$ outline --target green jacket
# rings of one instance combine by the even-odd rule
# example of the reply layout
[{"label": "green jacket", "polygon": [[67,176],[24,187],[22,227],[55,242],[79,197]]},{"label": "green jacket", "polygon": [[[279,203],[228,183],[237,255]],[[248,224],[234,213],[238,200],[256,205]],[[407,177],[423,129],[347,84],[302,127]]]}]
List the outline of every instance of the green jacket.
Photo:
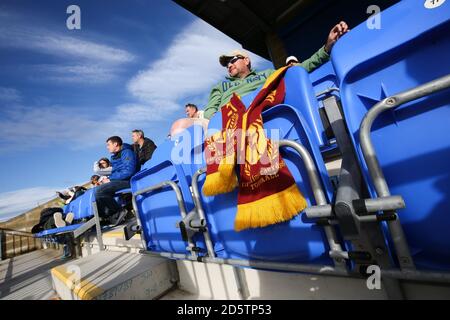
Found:
[{"label": "green jacket", "polygon": [[[256,73],[253,69],[246,78],[242,79],[235,77],[226,77],[227,80],[221,82],[214,87],[211,91],[207,105],[204,110],[204,117],[209,120],[219,109],[229,101],[234,93],[240,96],[243,96],[259,88],[275,70],[271,69],[267,69]],[[310,72],[329,60],[329,54],[322,47],[308,59],[299,64],[309,72]]]}]

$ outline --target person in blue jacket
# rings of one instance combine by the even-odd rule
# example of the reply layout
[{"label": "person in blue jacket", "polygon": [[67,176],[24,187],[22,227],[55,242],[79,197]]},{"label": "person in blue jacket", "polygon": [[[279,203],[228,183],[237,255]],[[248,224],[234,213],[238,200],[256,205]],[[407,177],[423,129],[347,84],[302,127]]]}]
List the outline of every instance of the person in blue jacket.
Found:
[{"label": "person in blue jacket", "polygon": [[130,178],[136,173],[137,161],[135,154],[131,145],[124,143],[120,137],[116,136],[112,136],[106,140],[106,144],[108,151],[112,154],[111,157],[112,172],[108,179],[105,179],[103,184],[96,188],[96,200],[100,216],[106,218],[115,218],[114,225],[118,225],[125,217],[127,213],[127,209],[121,209],[118,203],[113,199],[116,192],[123,189],[130,188]]}]

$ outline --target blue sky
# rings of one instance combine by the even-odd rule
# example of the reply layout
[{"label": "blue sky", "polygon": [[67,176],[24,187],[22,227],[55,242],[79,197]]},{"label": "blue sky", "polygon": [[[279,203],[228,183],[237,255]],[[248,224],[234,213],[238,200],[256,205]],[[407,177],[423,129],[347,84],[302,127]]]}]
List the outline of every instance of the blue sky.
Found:
[{"label": "blue sky", "polygon": [[[203,107],[206,103],[210,88],[225,75],[225,69],[218,64],[218,55],[241,46],[232,40],[171,1],[165,0],[108,1],[104,0],[64,1],[1,0],[0,5],[0,137],[0,221],[12,217],[54,197],[54,191],[87,181],[92,174],[93,162],[103,156],[108,156],[104,142],[110,135],[120,135],[129,143],[131,129],[140,128],[158,145],[163,141],[172,122],[184,115],[184,103],[191,102]],[[66,26],[67,6],[77,4],[81,10],[81,30],[69,30]],[[271,68],[270,62],[251,54],[253,65],[257,68]]]}]

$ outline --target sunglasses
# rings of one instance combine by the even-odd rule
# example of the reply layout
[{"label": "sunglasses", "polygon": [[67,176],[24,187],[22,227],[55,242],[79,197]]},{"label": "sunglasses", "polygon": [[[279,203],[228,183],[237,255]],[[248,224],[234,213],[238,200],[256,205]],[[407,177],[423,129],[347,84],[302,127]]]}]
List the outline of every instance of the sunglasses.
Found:
[{"label": "sunglasses", "polygon": [[227,65],[231,63],[232,64],[233,64],[240,59],[244,59],[244,57],[242,56],[236,56],[234,57],[230,60],[229,61]]}]

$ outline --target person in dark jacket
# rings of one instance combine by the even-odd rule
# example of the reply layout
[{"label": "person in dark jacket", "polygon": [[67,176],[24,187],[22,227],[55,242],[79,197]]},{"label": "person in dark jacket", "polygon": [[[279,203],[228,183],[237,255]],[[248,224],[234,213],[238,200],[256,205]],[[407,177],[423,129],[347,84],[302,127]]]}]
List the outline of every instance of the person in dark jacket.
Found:
[{"label": "person in dark jacket", "polygon": [[157,147],[154,142],[150,139],[145,137],[143,131],[137,129],[132,131],[132,135],[133,147],[135,153],[138,161],[138,165],[137,169],[140,170],[140,167],[146,162],[151,159],[153,153]]},{"label": "person in dark jacket", "polygon": [[105,183],[97,187],[95,196],[100,216],[106,218],[115,217],[114,225],[118,225],[125,217],[127,213],[127,209],[122,209],[114,199],[115,193],[120,190],[130,188],[130,178],[136,173],[137,163],[136,156],[132,149],[131,145],[123,143],[121,138],[117,136],[114,136],[107,139],[107,149],[112,154],[111,159],[112,171],[110,177],[103,180]]}]

